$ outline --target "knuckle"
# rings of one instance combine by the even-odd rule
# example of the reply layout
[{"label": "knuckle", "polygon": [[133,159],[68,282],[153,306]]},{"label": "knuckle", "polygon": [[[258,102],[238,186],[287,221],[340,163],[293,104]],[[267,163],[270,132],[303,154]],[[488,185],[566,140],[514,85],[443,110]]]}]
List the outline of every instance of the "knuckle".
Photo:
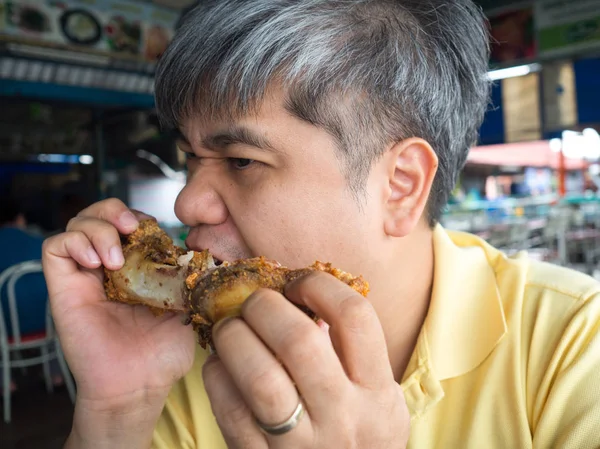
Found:
[{"label": "knuckle", "polygon": [[83,232],[79,231],[71,231],[64,234],[64,245],[67,251],[71,256],[75,253],[81,253],[85,248],[85,244],[89,241]]},{"label": "knuckle", "polygon": [[[358,447],[356,438],[354,436],[353,429],[348,428],[348,426],[342,426],[339,438],[340,443],[339,448],[348,449],[355,449]],[[369,447],[368,445],[364,447]]]},{"label": "knuckle", "polygon": [[331,356],[325,348],[330,347],[331,343],[328,335],[313,326],[304,329],[299,328],[295,331],[282,336],[282,353],[286,355],[286,359],[291,361],[295,366],[304,366],[308,373],[313,373],[318,372],[318,380],[315,380],[321,392],[335,404],[344,402],[348,392],[347,388],[348,384],[343,379],[339,377],[339,373],[334,370],[322,369],[330,363],[326,358]]},{"label": "knuckle", "polygon": [[82,218],[80,215],[76,215],[78,216],[73,217],[67,222],[66,231],[70,231],[77,227],[80,222],[81,222]]},{"label": "knuckle", "polygon": [[116,198],[109,198],[95,203],[77,214],[77,217],[88,217],[106,221],[110,221],[117,218],[127,207],[122,201]]},{"label": "knuckle", "polygon": [[306,367],[304,368],[311,373],[317,370],[319,374],[318,383],[320,389],[332,402],[337,403],[342,400],[347,391],[345,388],[346,384],[338,377],[335,371],[321,369],[327,362],[326,357],[330,356],[325,349],[332,344],[328,341],[328,335],[314,326],[299,326],[295,331],[289,332],[282,336],[282,348],[281,352],[286,355],[286,359],[291,360],[294,365]]},{"label": "knuckle", "polygon": [[126,209],[127,208],[125,204],[120,200],[116,198],[109,198],[104,200],[99,203],[102,207],[101,208],[102,210],[111,211],[118,211],[122,209]]},{"label": "knuckle", "polygon": [[286,354],[298,364],[307,365],[313,364],[316,359],[320,358],[322,354],[322,350],[325,346],[325,336],[327,335],[314,327],[316,326],[296,325],[282,336],[282,353]]},{"label": "knuckle", "polygon": [[[342,449],[353,449],[357,447],[356,429],[350,424],[353,422],[347,413],[342,412],[335,420],[334,425],[330,428],[335,429],[335,447]],[[374,446],[367,445],[366,447],[372,447]]]},{"label": "knuckle", "polygon": [[75,217],[80,217],[93,216],[94,214],[94,210],[97,209],[100,204],[101,203],[95,203],[81,210],[77,213]]},{"label": "knuckle", "polygon": [[95,241],[100,241],[112,244],[119,241],[119,232],[114,226],[109,223],[100,223],[99,229],[92,234],[92,239]]},{"label": "knuckle", "polygon": [[[373,402],[373,396],[371,396],[371,411],[373,412],[359,420],[357,428],[357,440],[363,442],[361,444],[374,443],[373,436],[377,438],[376,443],[377,447],[388,447],[389,443],[392,439],[397,439],[399,435],[407,435],[410,427],[410,416],[405,402],[403,398],[401,387],[390,385],[389,388],[383,388]],[[380,419],[383,415],[387,419]]]},{"label": "knuckle", "polygon": [[47,254],[49,250],[52,246],[56,240],[58,236],[54,236],[44,239],[44,240],[42,244],[42,254]]},{"label": "knuckle", "polygon": [[120,200],[113,198],[109,198],[101,202],[96,217],[107,222],[111,222],[118,219],[119,216],[126,207]]},{"label": "knuckle", "polygon": [[346,328],[351,331],[359,331],[365,327],[365,323],[373,319],[374,311],[369,302],[365,300],[362,296],[351,294],[341,302],[341,308],[340,313],[341,321]]},{"label": "knuckle", "polygon": [[380,390],[379,394],[374,395],[373,400],[374,406],[381,414],[385,414],[386,416],[395,417],[399,416],[401,413],[401,406],[402,402],[399,400],[399,396],[395,388],[385,388]]},{"label": "knuckle", "polygon": [[263,406],[269,410],[279,410],[286,405],[289,398],[290,381],[285,378],[282,371],[275,369],[263,369],[252,376],[248,381],[249,393],[254,398]]},{"label": "knuckle", "polygon": [[238,428],[248,420],[249,411],[246,405],[243,401],[233,401],[228,404],[217,417],[218,421],[220,421],[220,425],[224,428],[229,429],[234,429]]},{"label": "knuckle", "polygon": [[66,233],[65,238],[67,241],[77,245],[82,245],[89,244],[89,240],[85,233],[81,231],[73,231]]},{"label": "knuckle", "polygon": [[101,218],[107,221],[113,222],[117,222],[120,218],[123,213],[130,210],[125,203],[124,204],[121,200],[114,198],[106,200],[108,201],[105,214],[104,212]]}]

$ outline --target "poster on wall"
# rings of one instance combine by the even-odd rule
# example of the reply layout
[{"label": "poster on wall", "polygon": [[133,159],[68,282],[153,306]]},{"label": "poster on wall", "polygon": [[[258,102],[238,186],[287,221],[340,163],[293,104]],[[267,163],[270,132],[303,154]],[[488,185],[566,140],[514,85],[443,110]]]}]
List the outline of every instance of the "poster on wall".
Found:
[{"label": "poster on wall", "polygon": [[539,51],[541,56],[568,56],[583,50],[589,50],[600,49],[600,0],[538,0],[535,5],[535,14]]},{"label": "poster on wall", "polygon": [[534,59],[537,54],[534,23],[534,14],[533,7],[512,10],[490,17],[490,32],[492,40],[491,57],[491,65],[505,65],[517,62],[524,62]]},{"label": "poster on wall", "polygon": [[47,44],[82,47],[113,54],[124,54],[149,61],[156,61],[165,50],[173,36],[174,28],[179,16],[177,11],[152,5],[119,0],[0,0],[0,34]]}]

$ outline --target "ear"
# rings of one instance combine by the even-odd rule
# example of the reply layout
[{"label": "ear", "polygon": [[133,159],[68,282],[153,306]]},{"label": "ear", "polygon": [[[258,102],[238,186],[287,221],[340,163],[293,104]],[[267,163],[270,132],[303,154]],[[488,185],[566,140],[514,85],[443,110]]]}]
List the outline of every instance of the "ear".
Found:
[{"label": "ear", "polygon": [[430,144],[421,138],[411,138],[397,143],[390,148],[385,158],[387,166],[389,188],[386,203],[386,217],[384,225],[386,234],[395,237],[402,237],[407,235],[416,227],[426,210],[428,200],[432,185],[438,166],[438,158]]}]

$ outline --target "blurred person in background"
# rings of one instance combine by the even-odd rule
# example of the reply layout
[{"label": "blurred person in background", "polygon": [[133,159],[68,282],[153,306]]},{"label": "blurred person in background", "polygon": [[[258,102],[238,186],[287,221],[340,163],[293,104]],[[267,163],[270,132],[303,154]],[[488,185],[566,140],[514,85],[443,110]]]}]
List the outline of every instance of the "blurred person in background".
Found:
[{"label": "blurred person in background", "polygon": [[[26,216],[18,202],[8,196],[3,196],[0,200],[0,248],[2,248],[0,259],[0,273],[16,264],[33,260],[40,261],[42,257],[43,238],[36,233],[29,231]],[[48,294],[45,280],[42,273],[34,273],[23,277],[16,285],[16,297],[19,302],[18,308],[19,314],[19,326],[21,335],[34,334],[44,332],[46,328],[45,312],[46,308]],[[13,331],[10,326],[7,289],[5,284],[0,293],[1,305],[9,338],[13,337]],[[51,363],[51,370],[55,386],[62,385],[63,381],[58,364],[54,359]],[[10,389],[15,390],[16,386],[13,382]],[[0,378],[0,387],[2,383]]]}]

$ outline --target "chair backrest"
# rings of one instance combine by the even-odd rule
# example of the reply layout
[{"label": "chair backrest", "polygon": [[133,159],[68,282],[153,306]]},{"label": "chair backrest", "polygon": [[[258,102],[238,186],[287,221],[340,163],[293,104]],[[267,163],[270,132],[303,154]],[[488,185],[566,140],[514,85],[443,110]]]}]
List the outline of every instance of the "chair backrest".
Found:
[{"label": "chair backrest", "polygon": [[[41,261],[35,260],[20,263],[6,269],[0,276],[0,293],[4,284],[7,284],[7,290],[8,306],[10,321],[14,343],[18,345],[21,343],[21,336],[19,320],[18,304],[18,300],[16,296],[16,284],[22,277],[28,274],[39,273],[43,273]],[[45,317],[46,323],[45,329],[49,338],[53,329],[49,308],[48,301],[46,301]],[[7,338],[6,322],[3,316],[2,308],[0,306],[0,336]]]}]

